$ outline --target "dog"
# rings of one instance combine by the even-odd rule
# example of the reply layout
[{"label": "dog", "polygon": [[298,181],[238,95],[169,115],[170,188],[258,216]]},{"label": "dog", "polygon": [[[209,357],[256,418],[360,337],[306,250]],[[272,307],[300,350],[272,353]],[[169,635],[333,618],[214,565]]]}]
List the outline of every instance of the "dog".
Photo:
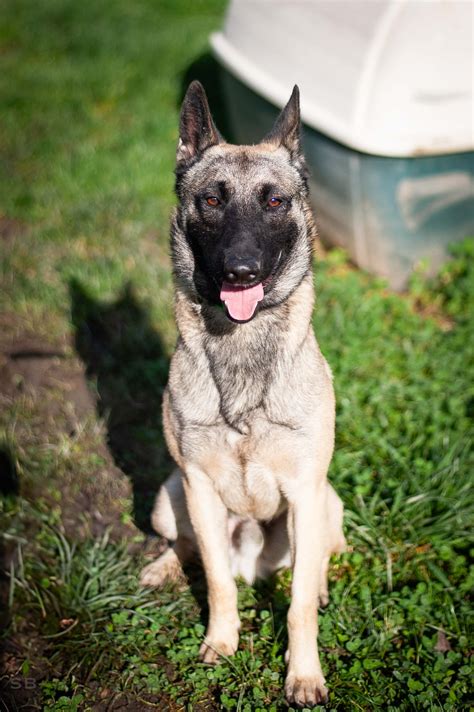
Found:
[{"label": "dog", "polygon": [[176,171],[178,206],[172,219],[171,244],[178,338],[163,399],[163,423],[167,444],[177,467],[159,491],[152,516],[153,528],[170,542],[168,550],[141,571],[141,584],[155,587],[177,577],[185,560],[199,552],[204,567],[208,589],[209,621],[199,658],[209,664],[237,652],[239,623],[235,577],[240,575],[249,583],[282,567],[292,567],[291,603],[289,608],[286,692],[288,703],[308,707],[328,700],[317,648],[318,606],[328,603],[327,573],[330,554],[345,550],[342,502],[326,478],[334,447],[335,403],[331,371],[319,349],[311,323],[314,300],[312,266],[315,227],[308,199],[307,170],[301,148],[299,94],[297,86],[269,134],[258,145],[238,146],[226,143],[214,124],[202,84],[192,81],[182,103]]}]

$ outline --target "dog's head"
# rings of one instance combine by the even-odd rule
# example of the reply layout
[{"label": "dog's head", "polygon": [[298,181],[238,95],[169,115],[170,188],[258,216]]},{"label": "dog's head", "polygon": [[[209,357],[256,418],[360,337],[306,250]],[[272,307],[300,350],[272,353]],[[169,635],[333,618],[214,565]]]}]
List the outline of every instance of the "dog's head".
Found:
[{"label": "dog's head", "polygon": [[210,304],[219,305],[225,304],[227,316],[234,322],[248,322],[261,310],[278,305],[290,296],[311,267],[314,230],[309,206],[306,167],[301,151],[299,93],[296,85],[288,103],[277,119],[273,128],[260,144],[253,146],[237,146],[226,143],[215,127],[202,84],[195,81],[189,87],[182,105],[179,142],[177,151],[176,186],[179,203],[172,236],[172,250],[176,279],[191,293]]}]

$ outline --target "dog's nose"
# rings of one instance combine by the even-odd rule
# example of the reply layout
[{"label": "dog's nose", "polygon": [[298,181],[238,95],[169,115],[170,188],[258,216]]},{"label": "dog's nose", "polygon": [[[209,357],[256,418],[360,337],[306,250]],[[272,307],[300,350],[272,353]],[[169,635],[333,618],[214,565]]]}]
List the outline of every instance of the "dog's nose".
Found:
[{"label": "dog's nose", "polygon": [[233,258],[227,259],[224,268],[225,280],[231,284],[240,285],[246,285],[256,280],[260,272],[261,266],[261,261],[257,258],[249,257],[247,258]]}]

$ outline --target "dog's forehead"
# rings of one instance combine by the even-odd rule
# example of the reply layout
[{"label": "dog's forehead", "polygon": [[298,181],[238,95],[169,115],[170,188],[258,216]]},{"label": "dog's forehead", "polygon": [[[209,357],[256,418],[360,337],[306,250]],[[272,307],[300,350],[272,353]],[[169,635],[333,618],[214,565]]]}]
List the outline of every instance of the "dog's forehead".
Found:
[{"label": "dog's forehead", "polygon": [[191,168],[189,185],[198,190],[205,188],[209,184],[215,182],[224,182],[229,189],[235,188],[242,192],[251,192],[263,184],[274,184],[282,190],[293,191],[299,182],[299,176],[297,171],[291,164],[288,153],[285,149],[271,147],[261,144],[254,146],[235,146],[228,144],[220,144],[207,150],[202,159]]}]

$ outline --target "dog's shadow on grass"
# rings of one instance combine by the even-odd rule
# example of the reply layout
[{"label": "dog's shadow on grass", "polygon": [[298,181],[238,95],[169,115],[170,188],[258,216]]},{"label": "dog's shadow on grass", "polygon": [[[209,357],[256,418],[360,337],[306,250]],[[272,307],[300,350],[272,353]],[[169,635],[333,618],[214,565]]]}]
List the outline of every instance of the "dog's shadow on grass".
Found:
[{"label": "dog's shadow on grass", "polygon": [[115,302],[107,303],[94,299],[79,281],[71,281],[70,288],[72,322],[75,330],[75,346],[78,354],[85,364],[87,377],[97,385],[97,413],[107,424],[107,444],[115,463],[131,481],[133,493],[133,513],[135,524],[147,534],[151,533],[150,515],[158,488],[174,467],[164,442],[161,418],[161,402],[168,375],[169,361],[160,336],[152,326],[146,309],[138,302],[129,284]]}]

